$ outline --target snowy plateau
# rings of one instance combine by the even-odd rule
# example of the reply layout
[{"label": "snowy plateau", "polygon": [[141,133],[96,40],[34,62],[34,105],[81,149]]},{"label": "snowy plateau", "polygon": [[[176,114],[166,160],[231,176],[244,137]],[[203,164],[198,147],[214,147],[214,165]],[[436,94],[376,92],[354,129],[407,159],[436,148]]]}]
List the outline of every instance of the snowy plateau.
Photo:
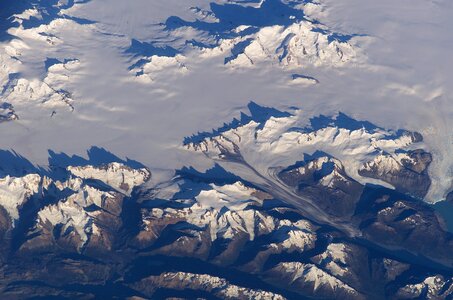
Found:
[{"label": "snowy plateau", "polygon": [[453,66],[452,52],[453,4],[450,0],[129,0],[0,0],[0,299],[453,299]]}]

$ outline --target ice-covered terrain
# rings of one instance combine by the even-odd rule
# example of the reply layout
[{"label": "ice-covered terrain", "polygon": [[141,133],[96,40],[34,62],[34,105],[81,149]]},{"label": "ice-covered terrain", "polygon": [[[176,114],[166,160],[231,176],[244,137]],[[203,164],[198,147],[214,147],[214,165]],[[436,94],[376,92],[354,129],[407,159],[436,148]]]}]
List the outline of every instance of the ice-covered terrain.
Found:
[{"label": "ice-covered terrain", "polygon": [[0,257],[0,294],[16,300],[27,294],[45,297],[150,299],[173,297],[239,299],[299,299],[303,297],[330,299],[449,299],[453,296],[452,221],[444,219],[427,203],[453,199],[453,162],[452,49],[453,3],[448,0],[385,0],[379,1],[335,0],[131,0],[0,0]]},{"label": "ice-covered terrain", "polygon": [[434,155],[430,171],[434,183],[426,199],[433,202],[444,198],[451,185],[451,110],[448,97],[451,84],[449,50],[452,43],[448,30],[451,20],[452,4],[448,1],[381,1],[377,3],[349,0],[340,2],[332,1],[185,1],[152,2],[139,0],[126,3],[122,1],[59,1],[5,1],[1,50],[3,98],[2,120],[17,119],[2,125],[2,149],[10,148],[30,158],[35,164],[46,165],[47,149],[82,155],[91,145],[103,146],[123,156],[133,157],[156,169],[170,169],[182,166],[185,159],[176,146],[183,137],[230,119],[251,100],[276,108],[300,107],[309,114],[332,114],[339,111],[394,129],[403,127],[423,133],[427,146]]},{"label": "ice-covered terrain", "polygon": [[[424,175],[430,161],[428,153],[415,148],[422,143],[419,133],[404,131],[394,133],[385,131],[366,122],[353,121],[342,114],[332,119],[321,116],[305,128],[292,128],[297,136],[287,143],[302,153],[304,145],[320,149],[311,154],[305,153],[294,163],[279,146],[278,121],[283,124],[293,117],[279,111],[259,107],[270,114],[263,120],[254,120],[246,114],[235,126],[193,136],[185,143],[190,150],[201,151],[218,163],[203,173],[189,165],[175,172],[172,180],[149,186],[153,173],[136,161],[123,160],[101,148],[91,148],[86,158],[50,152],[48,169],[35,168],[24,158],[7,151],[0,155],[11,160],[1,171],[10,174],[2,179],[0,193],[0,275],[0,294],[8,299],[21,299],[24,294],[65,299],[104,298],[144,299],[193,298],[240,299],[298,299],[306,297],[318,299],[412,299],[424,296],[434,299],[449,299],[453,292],[452,233],[447,231],[441,217],[428,205],[412,195],[413,191],[426,192],[430,181]],[[272,148],[280,167],[265,167],[250,155],[253,149]],[[357,175],[349,172],[348,146],[361,141],[362,147],[354,147],[365,163],[351,166],[360,168]],[[323,151],[335,149],[327,142],[333,138],[325,134],[336,130],[340,145],[334,157]],[[361,177],[378,180],[372,186],[357,181]],[[256,104],[250,104],[251,112],[257,109]],[[391,188],[383,187],[385,181]]]}]

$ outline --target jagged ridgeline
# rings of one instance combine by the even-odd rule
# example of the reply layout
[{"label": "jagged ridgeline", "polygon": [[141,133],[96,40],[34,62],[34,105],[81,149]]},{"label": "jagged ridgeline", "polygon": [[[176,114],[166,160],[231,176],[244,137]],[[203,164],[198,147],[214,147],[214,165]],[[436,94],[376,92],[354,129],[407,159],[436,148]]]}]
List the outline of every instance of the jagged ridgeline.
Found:
[{"label": "jagged ridgeline", "polygon": [[[338,67],[350,65],[361,65],[365,60],[365,56],[357,45],[358,40],[367,39],[363,34],[357,33],[348,34],[334,31],[312,17],[323,10],[323,5],[316,1],[294,1],[266,0],[264,1],[230,1],[223,3],[210,3],[208,10],[195,6],[190,8],[194,21],[185,20],[177,16],[171,16],[157,26],[164,32],[156,38],[149,40],[132,39],[130,47],[126,50],[126,54],[131,55],[133,63],[129,67],[130,72],[141,82],[146,83],[162,80],[164,74],[169,70],[177,74],[190,73],[195,61],[214,61],[233,69],[247,69],[262,66],[267,64],[278,65],[285,69],[301,71],[301,67],[311,66]],[[319,83],[317,79],[306,75],[293,74],[291,83],[300,84],[314,84]]]},{"label": "jagged ridgeline", "polygon": [[[332,30],[314,17],[323,10],[323,5],[315,1],[288,1],[280,0],[211,2],[208,9],[193,6],[188,10],[195,21],[189,21],[177,16],[166,17],[164,21],[150,26],[154,34],[146,39],[117,32],[105,32],[105,24],[97,24],[97,21],[74,16],[75,12],[85,5],[90,4],[91,0],[44,1],[4,0],[0,5],[2,19],[0,23],[0,40],[4,46],[0,50],[0,83],[1,89],[0,122],[20,119],[30,110],[53,117],[77,110],[78,103],[87,99],[77,99],[81,94],[74,82],[84,75],[88,59],[84,54],[88,50],[78,46],[79,42],[74,42],[72,33],[77,32],[82,35],[89,33],[90,39],[100,34],[104,38],[108,36],[123,37],[129,41],[129,46],[118,45],[119,50],[128,62],[124,73],[138,83],[149,84],[166,82],[168,78],[180,77],[207,62],[213,61],[215,66],[223,66],[234,69],[246,69],[268,65],[277,65],[285,69],[301,72],[303,67],[315,66],[336,67],[351,65],[361,65],[366,57],[357,46],[358,40],[367,38],[361,33],[343,33]],[[309,85],[320,83],[317,78],[296,73],[287,78],[288,84]],[[114,42],[106,39],[102,44]]]},{"label": "jagged ridgeline", "polygon": [[185,138],[184,147],[196,156],[199,151],[214,162],[209,170],[199,170],[189,165],[175,172],[174,178],[165,182],[153,183],[151,171],[135,160],[124,160],[101,148],[90,148],[86,158],[49,151],[49,168],[39,168],[14,152],[0,151],[1,178],[0,183],[1,295],[7,299],[23,299],[23,295],[60,299],[123,298],[136,299],[187,298],[230,299],[449,299],[452,293],[452,236],[437,213],[422,201],[431,185],[427,171],[432,157],[425,150],[421,134],[404,130],[390,131],[365,121],[359,121],[341,113],[334,116],[308,116],[294,108],[286,112],[251,103],[247,113],[218,129]]}]

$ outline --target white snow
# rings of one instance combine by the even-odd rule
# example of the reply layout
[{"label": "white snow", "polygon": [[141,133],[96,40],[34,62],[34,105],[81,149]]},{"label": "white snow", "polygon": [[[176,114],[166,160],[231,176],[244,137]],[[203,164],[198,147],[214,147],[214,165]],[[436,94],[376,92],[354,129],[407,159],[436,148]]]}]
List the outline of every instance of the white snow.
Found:
[{"label": "white snow", "polygon": [[321,260],[320,263],[326,262],[325,268],[335,276],[343,276],[348,274],[349,268],[343,265],[347,265],[348,261],[347,261],[349,256],[348,251],[349,250],[345,244],[339,243],[333,243],[329,244],[325,252],[320,255],[319,256]]},{"label": "white snow", "polygon": [[[209,291],[215,291],[216,295],[224,297],[226,299],[236,299],[239,297],[245,297],[249,299],[272,300],[281,300],[285,299],[281,295],[261,290],[242,287],[230,283],[226,279],[206,274],[199,274],[183,272],[166,272],[158,276],[150,277],[153,279],[162,279],[166,281],[168,280],[170,285],[174,285],[171,282],[176,279],[178,283],[184,286],[184,287],[189,286]],[[165,285],[167,282],[160,282],[161,285]]]},{"label": "white snow", "polygon": [[39,228],[48,222],[53,226],[62,225],[62,232],[73,229],[72,234],[77,233],[81,240],[81,244],[77,247],[82,247],[89,241],[91,234],[99,235],[101,232],[97,228],[95,223],[93,222],[99,212],[87,212],[84,208],[94,204],[102,208],[104,201],[108,201],[115,197],[114,194],[97,190],[88,186],[83,186],[74,194],[56,204],[48,206],[38,212],[37,221],[37,227]]},{"label": "white snow", "polygon": [[[294,116],[288,117],[272,118],[266,122],[261,130],[258,123],[252,121],[235,129],[231,129],[212,138],[208,138],[198,144],[189,144],[188,149],[202,152],[214,159],[220,159],[225,158],[225,151],[232,153],[240,152],[245,161],[257,171],[263,175],[267,174],[269,169],[277,167],[286,167],[302,160],[305,153],[311,155],[317,151],[321,151],[336,158],[332,160],[326,156],[309,162],[307,168],[321,169],[323,164],[329,161],[334,164],[333,173],[323,179],[321,183],[327,186],[331,186],[333,180],[342,180],[342,175],[338,172],[344,166],[347,174],[358,181],[364,183],[377,183],[389,187],[386,183],[361,176],[357,173],[367,163],[366,167],[371,167],[383,159],[381,152],[390,153],[401,160],[403,156],[396,151],[410,149],[414,147],[424,147],[423,143],[413,143],[409,136],[394,137],[392,132],[387,132],[381,129],[369,130],[362,128],[355,130],[331,126],[319,129],[296,131],[292,128],[303,128],[306,116],[300,111],[293,111]],[[389,162],[383,165],[387,168],[381,172],[386,172],[391,168],[401,169],[401,164],[394,159],[390,157]],[[393,160],[395,164],[390,164]]]},{"label": "white snow", "polygon": [[368,171],[373,170],[375,167],[378,175],[381,176],[385,174],[389,173],[392,171],[396,171],[401,170],[402,166],[396,159],[389,155],[379,155],[371,161],[364,164],[363,169]]},{"label": "white snow", "polygon": [[153,56],[146,58],[142,58],[142,60],[146,61],[143,66],[131,69],[131,73],[140,74],[135,76],[140,80],[145,84],[153,81],[157,79],[165,80],[165,74],[159,74],[164,70],[167,72],[173,73],[176,72],[180,74],[184,74],[188,72],[188,68],[184,64],[185,57],[181,55],[178,55],[174,57],[170,57],[153,55]]},{"label": "white snow", "polygon": [[[426,288],[427,294],[425,295],[426,299],[443,299],[446,297],[444,293],[450,289],[451,289],[451,283],[446,281],[446,279],[441,275],[436,275],[425,278],[422,282],[413,284],[409,284],[401,288],[398,292],[404,296],[409,293],[409,297],[403,297],[406,298],[413,298],[421,295]],[[444,287],[448,284],[447,288]]]},{"label": "white snow", "polygon": [[277,265],[276,269],[281,269],[285,273],[291,274],[292,282],[299,280],[303,282],[310,282],[314,284],[313,290],[316,291],[322,286],[328,287],[333,291],[342,290],[349,293],[357,295],[357,292],[353,288],[321,269],[312,264],[305,264],[298,262],[284,262]]},{"label": "white snow", "polygon": [[[274,232],[281,238],[281,231],[285,232],[283,239],[277,243],[272,243],[270,247],[301,251],[313,247],[316,240],[313,225],[307,221],[291,222],[287,220],[278,220],[251,207],[252,206],[261,206],[263,201],[262,196],[258,196],[261,192],[245,186],[241,183],[237,182],[233,184],[218,185],[210,184],[208,189],[204,188],[192,199],[179,198],[171,200],[184,203],[189,206],[180,209],[166,208],[152,208],[149,217],[161,220],[177,220],[182,219],[196,226],[209,229],[211,240],[213,241],[219,238],[229,239],[240,233],[247,234],[251,241],[257,236]],[[175,190],[170,186],[159,191],[157,195],[168,194],[165,189]],[[148,223],[146,215],[144,219],[145,230],[151,230],[146,227]],[[197,183],[191,183],[193,191],[197,189]]]},{"label": "white snow", "polygon": [[79,167],[68,167],[68,171],[74,175],[84,179],[97,179],[128,195],[130,195],[133,188],[142,184],[148,180],[151,175],[147,169],[133,169],[116,162],[104,166],[98,167],[89,166]]},{"label": "white snow", "polygon": [[301,220],[295,223],[284,224],[288,222],[282,221],[279,225],[277,229],[286,226],[292,228],[287,234],[287,238],[279,243],[273,243],[268,246],[270,247],[277,248],[281,247],[289,252],[296,250],[302,252],[312,248],[315,246],[316,238],[316,234],[315,234],[311,224],[306,221]]},{"label": "white snow", "polygon": [[[10,74],[17,73],[24,84],[20,87],[23,92],[9,101],[20,102],[15,108],[19,121],[1,123],[1,149],[14,149],[37,164],[47,165],[47,149],[82,155],[93,145],[104,147],[118,155],[131,157],[153,168],[172,170],[188,164],[209,167],[205,159],[180,151],[177,146],[183,138],[199,131],[207,130],[237,117],[248,101],[253,100],[261,104],[284,109],[290,106],[300,107],[309,115],[334,113],[338,110],[392,129],[403,128],[420,131],[424,135],[427,147],[435,156],[430,171],[433,182],[427,201],[441,200],[450,188],[453,177],[453,138],[451,134],[453,111],[451,104],[453,62],[449,59],[453,40],[451,35],[453,4],[449,0],[427,1],[423,0],[373,1],[347,0],[343,1],[323,0],[320,5],[312,4],[300,5],[309,19],[319,20],[329,32],[364,35],[355,37],[353,46],[334,43],[327,45],[324,35],[307,31],[311,25],[302,20],[296,20],[288,26],[264,26],[252,37],[263,39],[271,56],[275,58],[273,38],[283,32],[296,34],[288,44],[290,50],[306,48],[308,55],[302,58],[294,54],[289,55],[301,64],[296,73],[315,77],[321,84],[311,85],[287,84],[293,70],[266,59],[257,69],[239,66],[232,69],[224,66],[224,54],[233,46],[226,41],[218,46],[225,49],[192,50],[184,53],[188,74],[181,74],[177,65],[150,80],[131,80],[131,56],[125,53],[132,39],[149,42],[158,41],[161,45],[172,44],[184,47],[183,30],[178,33],[164,32],[159,24],[172,15],[191,22],[198,19],[214,25],[218,20],[211,13],[208,1],[195,0],[185,1],[149,1],[94,0],[65,10],[52,22],[33,28],[11,28],[9,34],[16,37],[0,43],[0,78],[2,87]],[[54,109],[32,105],[28,100],[30,84],[37,90],[33,95],[57,100],[46,103],[62,103],[42,83],[48,75],[43,63],[47,58],[78,59],[79,67],[69,73],[70,79],[64,82],[64,89],[72,95],[74,110],[63,108],[53,118],[49,117]],[[15,16],[23,23],[34,16],[45,19],[45,13],[37,6]],[[198,30],[189,34],[208,44],[213,38]],[[248,51],[260,59],[263,55],[256,40]],[[98,22],[94,24],[79,24],[62,14]],[[336,46],[343,52],[343,58],[355,57],[359,63],[343,63]],[[313,56],[315,44],[325,50]],[[246,31],[246,23],[236,29]],[[240,4],[258,7],[260,3]],[[53,89],[53,79],[47,83]],[[227,1],[219,0],[220,6]]]},{"label": "white snow", "polygon": [[11,218],[14,226],[14,221],[19,218],[19,208],[35,194],[38,193],[41,181],[41,177],[37,174],[29,174],[23,177],[16,177],[18,178],[7,176],[0,179],[0,205],[7,211]]},{"label": "white snow", "polygon": [[212,190],[201,191],[199,195],[195,197],[197,201],[201,206],[210,208],[219,209],[223,207],[227,207],[234,210],[243,210],[250,202],[255,201],[261,202],[262,201],[251,195],[256,191],[244,186],[241,182],[237,182],[232,185],[217,186],[211,183]]},{"label": "white snow", "polygon": [[[126,195],[130,195],[131,190],[149,180],[151,175],[147,169],[134,169],[119,163],[112,163],[102,167],[87,166],[83,167],[67,167],[68,175],[73,174],[67,180],[61,181],[36,174],[29,174],[19,177],[6,176],[0,179],[0,206],[4,208],[10,217],[13,228],[19,217],[19,209],[34,197],[37,205],[43,205],[37,214],[36,225],[38,230],[50,224],[51,226],[62,225],[62,233],[69,229],[71,234],[77,234],[81,240],[79,248],[89,241],[91,234],[99,235],[101,233],[96,226],[96,217],[100,211],[85,209],[90,206],[105,207],[109,201],[117,201]],[[102,181],[110,187],[111,191],[104,191],[88,184],[84,179],[97,179]],[[44,201],[48,201],[49,196],[58,199],[58,203],[47,205]],[[63,191],[72,193],[65,198],[61,199]]]},{"label": "white snow", "polygon": [[[248,234],[251,241],[255,238],[256,228],[259,227],[268,232],[272,231],[275,227],[274,221],[270,218],[255,210],[245,210],[246,207],[252,204],[260,205],[263,201],[254,196],[257,190],[246,187],[241,183],[238,182],[231,185],[218,186],[211,184],[211,189],[205,190],[201,190],[195,197],[195,201],[190,207],[176,210],[170,208],[163,211],[160,209],[153,209],[151,214],[155,217],[160,218],[182,217],[189,222],[197,226],[202,227],[209,226],[212,241],[216,240],[218,237],[229,238],[240,232]],[[227,210],[222,212],[222,207]],[[190,201],[192,199],[185,199]]]}]

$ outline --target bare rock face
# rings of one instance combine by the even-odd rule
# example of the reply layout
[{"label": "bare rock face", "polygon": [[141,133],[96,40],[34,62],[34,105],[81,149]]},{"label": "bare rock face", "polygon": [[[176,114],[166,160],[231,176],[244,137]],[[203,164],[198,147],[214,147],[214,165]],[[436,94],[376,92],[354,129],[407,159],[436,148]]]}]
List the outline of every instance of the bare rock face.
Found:
[{"label": "bare rock face", "polygon": [[[2,227],[4,235],[24,234],[18,250],[24,252],[47,251],[57,248],[77,252],[91,251],[96,252],[112,251],[123,225],[122,215],[124,202],[133,189],[150,179],[150,172],[144,168],[136,170],[118,163],[113,163],[105,166],[95,167],[68,167],[69,175],[64,181],[57,180],[36,174],[31,174],[16,178],[6,177],[0,182],[4,187],[0,193]],[[21,220],[22,215],[29,215],[35,219],[27,222]],[[98,182],[92,181],[92,178],[106,183],[100,186]],[[19,242],[21,238],[15,237]]]},{"label": "bare rock face", "polygon": [[[196,56],[201,61],[216,58],[231,70],[254,68],[264,64],[277,64],[286,69],[298,69],[302,66],[325,66],[333,68],[339,68],[351,65],[359,65],[366,61],[366,56],[358,46],[359,41],[369,39],[364,36],[350,35],[331,31],[328,27],[313,19],[307,18],[306,14],[322,10],[322,5],[317,2],[296,2],[267,0],[244,6],[238,2],[218,3],[211,3],[211,11],[198,7],[192,7],[193,19],[198,21],[187,21],[175,16],[169,18],[162,24],[167,32],[177,38],[167,41],[158,40],[152,41],[140,41],[133,38],[127,53],[133,57],[130,72],[141,82],[148,83],[162,79],[162,74],[171,70],[176,74],[181,75],[191,72],[192,66],[196,64],[189,58]],[[300,77],[290,83],[295,84],[316,84],[318,79],[307,77]],[[145,53],[139,50],[145,47],[151,49]],[[275,10],[283,10],[281,14],[276,15]],[[254,20],[246,20],[251,15]]]},{"label": "bare rock face", "polygon": [[[293,108],[283,111],[250,102],[246,113],[217,129],[187,137],[180,149],[194,155],[194,161],[162,182],[151,181],[151,172],[139,163],[120,159],[110,153],[84,158],[49,152],[49,168],[36,166],[17,155],[0,159],[0,299],[275,299],[453,299],[453,234],[447,231],[435,211],[422,201],[432,185],[428,170],[433,159],[419,133],[404,130],[394,131],[338,113],[332,116],[308,116],[304,110]],[[0,48],[0,124],[24,117],[27,130],[41,113],[55,118],[43,127],[61,124],[60,112],[77,113],[77,97],[89,94],[100,83],[81,88],[79,84],[93,78],[86,73],[91,66],[105,67],[96,61],[98,52],[87,54],[83,50],[102,41],[118,43],[111,58],[120,58],[120,67],[126,64],[140,95],[149,94],[137,84],[164,80],[153,87],[153,95],[160,95],[169,78],[176,79],[208,65],[227,70],[226,74],[246,78],[236,69],[262,71],[262,66],[271,64],[283,71],[290,85],[321,85],[332,76],[316,78],[298,72],[312,72],[315,67],[337,68],[338,73],[362,66],[367,59],[360,49],[369,39],[359,33],[337,32],[343,25],[322,21],[323,7],[319,0],[242,0],[212,1],[209,12],[206,4],[184,11],[184,18],[170,17],[161,24],[150,24],[149,33],[136,32],[133,27],[121,28],[85,19],[86,8],[76,12],[77,8],[91,0],[7,0],[2,7],[16,6],[8,19],[0,20],[0,27],[8,27],[8,35]],[[92,122],[96,112],[108,112],[107,116],[116,116],[123,106],[107,107],[102,100],[93,112],[81,108],[83,115],[73,120]],[[212,169],[197,170],[199,156],[212,164]],[[126,51],[129,36],[147,37],[147,41],[132,40]],[[125,74],[120,69],[107,68],[117,75]],[[257,84],[263,79],[258,76],[253,81]],[[80,45],[74,37],[84,39]],[[281,77],[277,85],[286,84]]]},{"label": "bare rock face", "polygon": [[2,102],[4,103],[0,104],[0,123],[10,121],[17,120],[18,118],[17,114],[15,112],[13,105],[10,104],[6,102]]},{"label": "bare rock face", "polygon": [[222,299],[267,299],[278,300],[285,299],[283,296],[269,292],[242,287],[231,284],[225,279],[209,275],[180,272],[167,272],[161,274],[158,276],[152,276],[142,279],[139,283],[134,284],[134,288],[144,291],[144,293],[150,297],[155,296],[156,290],[166,288],[179,291],[183,291],[188,289],[195,290],[200,294],[205,293]]},{"label": "bare rock face", "polygon": [[326,211],[334,215],[341,216],[347,216],[353,214],[356,202],[359,198],[363,188],[359,183],[347,175],[341,162],[333,158],[324,156],[309,161],[300,166],[289,167],[279,173],[279,177],[283,182],[289,186],[294,186],[298,194],[312,198],[321,207]]},{"label": "bare rock face", "polygon": [[[122,209],[124,199],[124,195],[113,193],[105,193],[98,196],[102,199],[99,204],[89,202],[91,196],[89,190],[86,189],[71,196],[55,205],[51,205],[41,210],[38,214],[36,224],[32,234],[33,238],[29,239],[22,247],[23,250],[39,245],[40,247],[51,248],[57,246],[70,249],[74,251],[109,251],[113,249],[113,245],[116,238],[116,234],[120,230],[122,223],[120,216]],[[88,198],[82,198],[84,194],[88,194]]]},{"label": "bare rock face", "polygon": [[434,210],[430,207],[412,198],[407,198],[400,194],[387,190],[373,191],[367,190],[364,194],[357,210],[355,218],[360,221],[360,227],[362,232],[367,239],[374,241],[391,248],[400,248],[415,255],[423,255],[448,266],[453,266],[453,261],[451,258],[451,252],[453,249],[453,243],[450,233],[444,231]]},{"label": "bare rock face", "polygon": [[305,264],[298,262],[283,262],[274,267],[268,274],[276,278],[280,278],[284,282],[289,282],[289,288],[299,291],[305,291],[308,293],[315,291],[319,297],[334,297],[338,299],[365,299],[365,297],[340,280],[314,265],[312,264]]},{"label": "bare rock face", "polygon": [[4,252],[5,254],[11,245],[11,242],[9,236],[9,232],[11,231],[12,227],[12,221],[8,213],[4,208],[0,206],[0,252],[3,257]]},{"label": "bare rock face", "polygon": [[453,291],[452,278],[445,278],[441,275],[426,277],[423,281],[407,285],[399,289],[396,295],[395,299],[409,299],[423,298],[428,299],[446,299],[450,298]]},{"label": "bare rock face", "polygon": [[37,174],[28,174],[23,177],[15,177],[7,176],[1,179],[0,180],[0,185],[2,188],[0,191],[0,204],[8,213],[11,219],[12,224],[19,219],[19,212],[20,208],[24,206],[32,197],[34,195],[38,193],[41,183],[41,177]]},{"label": "bare rock face", "polygon": [[[20,218],[11,229],[16,238],[23,234],[21,243],[5,247],[3,273],[7,275],[0,285],[9,287],[2,294],[12,299],[20,293],[26,292],[41,296],[90,297],[94,295],[106,297],[185,298],[189,297],[231,299],[296,299],[306,297],[336,299],[402,298],[419,297],[426,290],[435,299],[450,296],[449,281],[439,282],[430,277],[445,278],[445,270],[436,269],[437,264],[450,268],[451,238],[435,221],[436,217],[430,209],[414,199],[384,188],[380,190],[364,186],[350,177],[340,160],[327,156],[320,156],[279,170],[278,179],[301,195],[309,195],[304,189],[326,195],[315,204],[324,206],[327,200],[349,207],[340,213],[326,206],[323,210],[337,220],[343,220],[361,231],[361,237],[352,237],[341,227],[337,228],[311,220],[311,215],[279,199],[280,195],[233,177],[220,180],[205,177],[202,173],[183,173],[164,185],[140,192],[136,189],[151,175],[146,169],[135,169],[121,165],[85,166],[70,173],[62,180],[47,178],[38,181],[39,199],[46,204],[37,208],[34,222],[25,228]],[[124,181],[135,184],[132,191],[119,188]],[[416,263],[411,253],[423,256],[425,260]],[[12,224],[8,211],[4,209],[6,224]],[[430,240],[436,251],[426,245],[426,239]]]},{"label": "bare rock face", "polygon": [[38,169],[8,173],[8,168],[3,169],[5,175],[0,180],[0,294],[7,299],[18,299],[25,293],[38,297],[147,299],[196,298],[233,299],[448,299],[453,296],[453,235],[446,231],[435,211],[419,199],[429,186],[428,168],[432,157],[422,150],[413,150],[422,139],[415,133],[386,131],[366,122],[355,121],[340,113],[336,118],[321,117],[312,120],[311,127],[297,127],[296,116],[250,104],[252,114],[211,134],[190,138],[186,146],[189,150],[203,153],[220,163],[204,172],[189,167],[178,170],[172,179],[149,187],[150,171],[143,167],[133,167],[120,160],[103,164],[78,163],[56,166],[45,172]]},{"label": "bare rock face", "polygon": [[426,195],[431,184],[431,180],[427,171],[428,167],[432,160],[431,154],[419,149],[395,156],[392,156],[388,154],[383,154],[377,157],[372,161],[365,163],[358,173],[363,176],[382,180],[394,186],[400,191],[417,197],[422,198]]},{"label": "bare rock face", "polygon": [[142,184],[150,179],[150,172],[144,168],[136,170],[118,163],[114,162],[100,167],[87,166],[81,167],[67,167],[70,173],[83,179],[90,179],[102,181],[102,182],[129,196],[133,188]]}]

